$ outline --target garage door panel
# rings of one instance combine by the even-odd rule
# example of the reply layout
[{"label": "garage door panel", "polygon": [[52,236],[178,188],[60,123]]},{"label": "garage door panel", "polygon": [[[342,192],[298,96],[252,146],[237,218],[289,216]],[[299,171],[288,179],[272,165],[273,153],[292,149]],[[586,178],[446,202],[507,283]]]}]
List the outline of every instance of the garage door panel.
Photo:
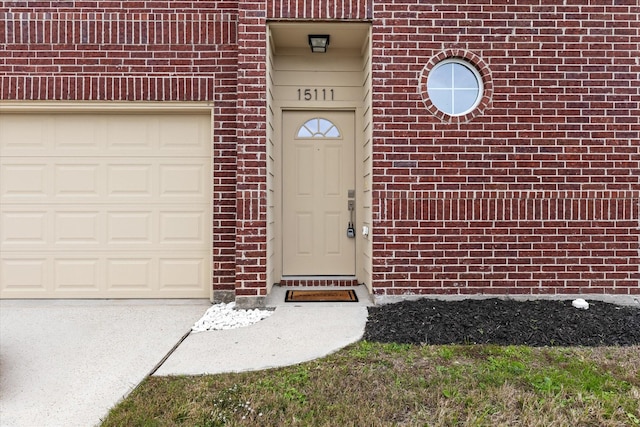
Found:
[{"label": "garage door panel", "polygon": [[165,246],[168,245],[184,247],[187,246],[200,246],[204,244],[203,238],[208,234],[206,224],[208,216],[204,209],[187,211],[162,211],[159,218],[160,224],[160,243]]},{"label": "garage door panel", "polygon": [[85,294],[90,293],[96,294],[100,292],[101,271],[100,264],[100,259],[96,257],[71,257],[67,258],[58,256],[53,260],[54,280],[54,286],[53,293],[65,292],[68,293],[76,293],[81,292]]},{"label": "garage door panel", "polygon": [[160,283],[160,292],[174,292],[180,289],[189,289],[196,290],[202,287],[204,283],[208,282],[209,275],[204,266],[207,264],[205,260],[198,256],[188,257],[188,254],[181,257],[161,257],[159,261]]},{"label": "garage door panel", "polygon": [[4,254],[0,260],[0,274],[2,289],[2,296],[9,298],[20,298],[33,296],[36,297],[40,296],[45,297],[49,295],[45,278],[50,276],[49,271],[50,257],[34,254],[12,255],[8,254]]},{"label": "garage door panel", "polygon": [[24,210],[12,210],[0,211],[0,244],[6,248],[8,248],[12,245],[19,247],[27,245],[44,248],[48,243],[47,231],[50,227],[48,225],[48,212],[45,210],[23,209]]},{"label": "garage door panel", "polygon": [[145,154],[149,155],[157,151],[157,144],[153,141],[158,141],[159,135],[159,126],[160,120],[157,116],[151,115],[135,114],[128,116],[120,116],[109,121],[106,125],[105,135],[107,143],[106,149],[111,153],[126,155],[139,154]]},{"label": "garage door panel", "polygon": [[154,220],[154,213],[151,211],[139,211],[111,211],[107,213],[107,234],[105,243],[109,246],[116,246],[120,244],[138,245],[142,244],[153,245],[154,241],[152,235]]},{"label": "garage door panel", "polygon": [[210,150],[211,133],[210,130],[210,123],[202,120],[195,116],[176,116],[165,116],[159,126],[160,142],[159,147],[161,152],[168,153],[180,152],[184,155],[195,154]]},{"label": "garage door panel", "polygon": [[96,201],[105,202],[104,197],[110,203],[130,203],[133,198],[143,198],[156,202],[188,201],[201,202],[208,199],[211,191],[210,158],[167,158],[135,159],[106,158],[89,162],[84,158],[66,158],[54,164],[47,164],[48,159],[44,157],[16,158],[2,157],[0,177],[0,200],[5,203],[24,201],[44,203],[74,203],[74,198],[79,202]]},{"label": "garage door panel", "polygon": [[111,161],[107,166],[107,194],[109,198],[128,197],[141,197],[152,198],[154,193],[152,185],[154,170],[153,165],[136,163],[129,163],[125,161],[124,164],[115,164]]},{"label": "garage door panel", "polygon": [[12,200],[45,198],[50,190],[50,171],[51,167],[44,163],[32,163],[33,159],[27,162],[22,161],[3,161],[0,162],[0,199],[3,203]]},{"label": "garage door panel", "polygon": [[53,135],[52,148],[60,155],[77,155],[81,153],[93,153],[97,155],[103,152],[105,148],[104,140],[105,130],[105,119],[94,115],[67,115],[59,114],[54,116]]},{"label": "garage door panel", "polygon": [[145,156],[162,155],[201,156],[203,152],[210,151],[211,137],[211,126],[209,117],[203,115],[161,114],[68,114],[40,113],[18,114],[3,112],[3,122],[0,131],[0,138],[3,142],[2,155],[42,155],[101,156],[106,152],[113,156]]},{"label": "garage door panel", "polygon": [[80,245],[84,246],[91,245],[99,245],[101,240],[100,237],[100,232],[103,222],[99,211],[95,210],[85,210],[81,208],[73,210],[57,210],[54,214],[54,246],[61,248],[65,245]]},{"label": "garage door panel", "polygon": [[0,298],[188,298],[209,296],[211,267],[211,158],[210,117],[206,115],[158,114],[106,114],[3,114],[0,118],[0,226]]},{"label": "garage door panel", "polygon": [[12,114],[3,112],[4,119],[0,128],[0,140],[4,142],[0,148],[0,153],[6,155],[12,154],[14,155],[40,153],[44,153],[51,142],[53,119],[50,117],[39,115],[35,117],[31,115],[17,114]]},{"label": "garage door panel", "polygon": [[208,179],[206,172],[209,168],[208,164],[199,159],[186,162],[187,161],[168,163],[164,163],[159,166],[159,184],[160,182],[159,196],[164,199],[175,197],[183,198],[188,197],[202,198],[207,188],[206,180]]},{"label": "garage door panel", "polygon": [[84,198],[88,197],[97,198],[101,195],[99,179],[101,173],[99,164],[92,163],[88,163],[80,161],[76,164],[56,164],[54,167],[54,192],[53,197],[80,197]]},{"label": "garage door panel", "polygon": [[153,205],[148,209],[127,209],[96,205],[72,205],[50,206],[45,209],[38,205],[14,205],[10,208],[3,208],[0,212],[0,241],[3,251],[22,251],[31,249],[60,251],[95,250],[103,247],[112,250],[129,250],[133,244],[139,249],[152,250],[192,250],[208,246],[210,231],[210,221],[209,206],[205,204],[187,209],[177,208],[172,205]]},{"label": "garage door panel", "polygon": [[96,257],[84,256],[80,253],[33,253],[22,256],[11,256],[0,258],[0,277],[2,281],[1,298],[182,298],[207,296],[210,277],[209,261],[207,257],[202,257],[200,252],[182,253],[180,257],[169,251],[149,254],[145,252],[123,251],[119,257],[113,257],[106,253],[99,253]]},{"label": "garage door panel", "polygon": [[157,259],[131,254],[125,258],[110,258],[106,260],[106,266],[108,282],[108,291],[114,291],[119,293],[136,292],[150,292],[154,291],[154,286],[157,282],[157,275],[153,275],[157,268]]}]

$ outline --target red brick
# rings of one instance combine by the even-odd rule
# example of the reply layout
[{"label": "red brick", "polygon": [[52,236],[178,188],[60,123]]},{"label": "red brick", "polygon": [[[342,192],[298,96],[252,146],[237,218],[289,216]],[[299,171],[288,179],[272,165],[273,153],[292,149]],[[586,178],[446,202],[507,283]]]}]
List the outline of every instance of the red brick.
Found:
[{"label": "red brick", "polygon": [[[214,101],[214,288],[224,290],[237,289],[237,295],[263,295],[266,291],[266,77],[266,19],[372,21],[373,143],[372,169],[373,287],[376,294],[563,293],[639,293],[638,274],[640,175],[640,127],[637,118],[640,65],[633,57],[640,37],[640,13],[634,0],[605,5],[572,1],[567,6],[548,1],[534,7],[527,1],[494,0],[480,4],[379,0],[189,1],[69,2],[59,7],[52,2],[18,2],[0,16],[0,33],[6,36],[0,68],[0,100],[43,100]],[[431,66],[448,56],[459,56],[477,64],[486,90],[479,109],[462,117],[450,117],[438,111],[430,102],[424,86]]]}]

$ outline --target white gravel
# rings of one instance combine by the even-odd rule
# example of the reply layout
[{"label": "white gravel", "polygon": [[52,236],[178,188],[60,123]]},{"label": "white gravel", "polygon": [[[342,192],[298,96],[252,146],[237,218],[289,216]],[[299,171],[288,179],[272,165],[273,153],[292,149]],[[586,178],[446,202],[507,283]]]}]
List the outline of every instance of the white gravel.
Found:
[{"label": "white gravel", "polygon": [[579,298],[572,301],[572,306],[579,309],[585,309],[585,310],[589,308],[589,303],[583,299]]},{"label": "white gravel", "polygon": [[235,301],[227,304],[222,303],[213,305],[207,310],[202,318],[196,322],[192,328],[192,332],[199,332],[215,330],[222,330],[231,329],[248,326],[269,317],[274,311],[256,309],[248,310],[235,310]]}]

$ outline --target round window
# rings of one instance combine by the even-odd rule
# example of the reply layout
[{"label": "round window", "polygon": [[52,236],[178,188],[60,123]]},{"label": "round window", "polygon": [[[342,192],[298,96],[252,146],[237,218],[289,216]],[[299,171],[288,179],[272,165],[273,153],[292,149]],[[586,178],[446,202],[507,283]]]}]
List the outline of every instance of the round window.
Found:
[{"label": "round window", "polygon": [[428,76],[427,83],[427,91],[433,105],[439,110],[451,116],[459,116],[467,114],[475,108],[480,103],[483,93],[483,89],[482,80],[476,68],[468,62],[460,59],[449,58],[442,61],[435,65]]}]

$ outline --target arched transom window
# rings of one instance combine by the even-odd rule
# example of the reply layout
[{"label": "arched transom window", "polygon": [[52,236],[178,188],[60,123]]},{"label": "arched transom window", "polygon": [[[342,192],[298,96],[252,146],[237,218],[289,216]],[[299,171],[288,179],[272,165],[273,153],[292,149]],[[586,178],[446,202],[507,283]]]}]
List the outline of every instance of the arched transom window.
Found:
[{"label": "arched transom window", "polygon": [[298,130],[297,135],[298,138],[338,138],[341,136],[339,130],[333,122],[323,118],[313,118],[304,123]]}]

